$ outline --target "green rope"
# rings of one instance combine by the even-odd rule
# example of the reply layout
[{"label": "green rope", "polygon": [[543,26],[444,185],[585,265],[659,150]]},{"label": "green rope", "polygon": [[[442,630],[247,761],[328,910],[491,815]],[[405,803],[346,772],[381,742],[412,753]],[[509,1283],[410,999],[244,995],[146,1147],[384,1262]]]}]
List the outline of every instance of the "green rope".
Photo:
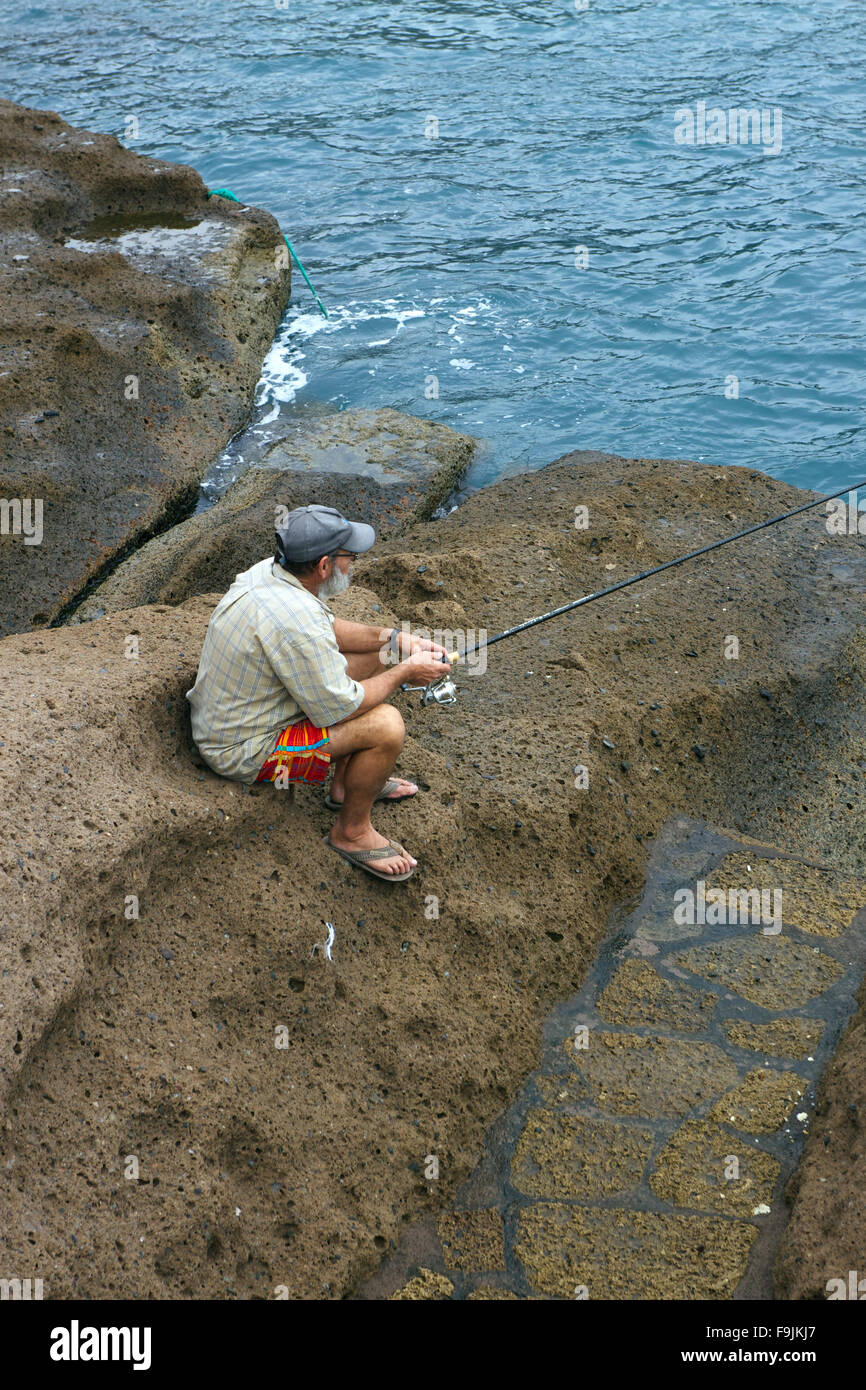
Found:
[{"label": "green rope", "polygon": [[[305,269],[287,236],[283,233],[283,238],[290,252],[302,274],[316,301],[325,319],[329,317],[328,313],[310,280]],[[229,190],[224,188],[208,190],[208,197],[219,196],[238,203],[242,202]]]}]

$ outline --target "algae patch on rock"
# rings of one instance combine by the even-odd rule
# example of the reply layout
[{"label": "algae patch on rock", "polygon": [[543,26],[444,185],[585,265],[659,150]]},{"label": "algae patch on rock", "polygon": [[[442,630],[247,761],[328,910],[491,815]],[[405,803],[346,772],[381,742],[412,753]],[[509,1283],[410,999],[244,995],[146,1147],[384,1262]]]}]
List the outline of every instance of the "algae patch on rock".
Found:
[{"label": "algae patch on rock", "polygon": [[754,1215],[755,1209],[763,1205],[769,1210],[780,1165],[773,1156],[752,1147],[749,1143],[717,1125],[701,1120],[685,1122],[657,1157],[649,1183],[657,1196],[680,1207],[746,1217]]},{"label": "algae patch on rock", "polygon": [[792,1017],[775,1019],[767,1023],[748,1023],[724,1020],[722,1024],[723,1029],[730,1042],[743,1049],[770,1056],[798,1058],[807,1056],[818,1046],[826,1026],[821,1019]]},{"label": "algae patch on rock", "polygon": [[551,1076],[540,1075],[536,1078],[535,1083],[544,1102],[551,1106],[573,1106],[587,1097],[588,1089],[582,1077],[576,1073],[569,1074],[558,1073]]},{"label": "algae patch on rock", "polygon": [[452,1282],[445,1276],[423,1267],[404,1287],[391,1296],[391,1301],[424,1301],[450,1299],[454,1289]]},{"label": "algae patch on rock", "polygon": [[700,992],[687,985],[664,978],[653,966],[637,960],[629,960],[622,964],[598,1000],[598,1011],[607,1022],[630,1026],[666,1027],[675,1032],[694,1033],[703,1031],[718,999],[718,995],[708,992]]},{"label": "algae patch on rock", "polygon": [[836,960],[815,948],[780,936],[772,937],[737,937],[712,945],[695,947],[677,956],[677,963],[694,974],[716,981],[737,992],[750,1001],[772,1011],[801,1006],[821,993],[844,973],[843,968]]},{"label": "algae patch on rock", "polygon": [[858,880],[792,859],[760,857],[754,854],[739,852],[727,857],[706,880],[707,889],[720,888],[729,894],[732,888],[780,895],[783,925],[827,937],[839,936],[850,924],[854,916],[866,903],[866,886]]},{"label": "algae patch on rock", "polygon": [[568,1115],[544,1109],[531,1112],[519,1139],[511,1167],[511,1181],[516,1189],[536,1197],[572,1198],[586,1201],[631,1191],[640,1183],[653,1146],[652,1130],[644,1128]]},{"label": "algae patch on rock", "polygon": [[437,1225],[445,1262],[449,1268],[482,1271],[502,1270],[505,1266],[504,1231],[502,1214],[494,1208],[471,1210],[461,1210],[441,1215]]},{"label": "algae patch on rock", "polygon": [[555,1203],[539,1203],[521,1212],[516,1250],[533,1288],[558,1300],[585,1296],[592,1300],[677,1299],[687,1287],[691,1299],[729,1298],[742,1276],[757,1229],[751,1224],[717,1218],[624,1210],[586,1209]]},{"label": "algae patch on rock", "polygon": [[795,1106],[801,1104],[808,1085],[806,1079],[794,1073],[763,1069],[755,1069],[749,1073],[735,1089],[721,1098],[709,1112],[708,1119],[731,1124],[736,1128],[754,1134],[771,1133],[779,1128]]},{"label": "algae patch on rock", "polygon": [[590,1030],[587,1051],[577,1050],[571,1038],[565,1043],[566,1050],[586,1081],[591,1096],[600,1109],[610,1113],[640,1116],[682,1116],[701,1101],[713,1098],[732,1086],[737,1078],[737,1068],[722,1050],[712,1044],[658,1036],[648,1036]]}]

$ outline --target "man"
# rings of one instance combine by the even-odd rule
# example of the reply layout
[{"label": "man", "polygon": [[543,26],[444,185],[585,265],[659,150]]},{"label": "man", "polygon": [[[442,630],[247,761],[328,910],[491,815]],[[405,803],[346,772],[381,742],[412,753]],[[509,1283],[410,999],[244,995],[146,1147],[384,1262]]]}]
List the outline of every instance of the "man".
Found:
[{"label": "man", "polygon": [[351,863],[380,878],[396,882],[410,878],[418,861],[398,843],[377,833],[370,818],[376,800],[400,801],[418,793],[416,784],[390,776],[403,745],[405,730],[400,711],[386,703],[404,681],[423,685],[450,671],[445,648],[428,640],[390,630],[391,664],[380,659],[390,631],[337,618],[323,600],[349,588],[351,560],[374,545],[375,531],[366,523],[351,523],[333,508],[315,505],[294,509],[276,532],[276,554],[238,575],[210,618],[194,687],[189,692],[193,737],[203,759],[216,773],[250,784],[260,781],[322,783],[333,761],[333,782],[326,804],[339,813],[326,843]]}]

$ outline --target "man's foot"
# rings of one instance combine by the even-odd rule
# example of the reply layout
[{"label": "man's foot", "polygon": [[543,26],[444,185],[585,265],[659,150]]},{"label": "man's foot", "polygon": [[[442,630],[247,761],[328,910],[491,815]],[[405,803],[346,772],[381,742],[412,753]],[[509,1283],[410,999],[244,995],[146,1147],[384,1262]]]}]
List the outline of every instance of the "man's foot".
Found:
[{"label": "man's foot", "polygon": [[371,870],[378,876],[410,875],[419,862],[403,848],[395,849],[395,843],[377,832],[372,826],[359,836],[349,838],[335,825],[325,840],[333,849],[349,854],[370,851],[380,851],[391,848],[393,853],[372,860]]},{"label": "man's foot", "polygon": [[[399,801],[412,797],[418,793],[418,785],[404,778],[393,778],[388,780],[375,800],[380,801]],[[325,802],[329,809],[336,810],[342,806],[344,798],[344,784],[335,778]]]}]

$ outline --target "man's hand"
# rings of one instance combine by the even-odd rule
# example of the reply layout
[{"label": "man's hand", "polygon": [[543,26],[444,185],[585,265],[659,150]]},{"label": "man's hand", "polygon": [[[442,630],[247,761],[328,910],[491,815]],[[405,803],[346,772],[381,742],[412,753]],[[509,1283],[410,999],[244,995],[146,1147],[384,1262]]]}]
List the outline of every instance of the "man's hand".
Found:
[{"label": "man's hand", "polygon": [[398,638],[401,654],[405,658],[411,657],[418,653],[428,653],[438,658],[449,655],[446,648],[430,640],[400,631]]},{"label": "man's hand", "polygon": [[426,685],[449,673],[451,669],[451,661],[441,659],[442,655],[448,656],[443,647],[422,639],[415,639],[422,642],[422,646],[411,653],[400,665],[397,669],[406,672],[405,679],[409,682],[415,682]]},{"label": "man's hand", "polygon": [[444,648],[428,641],[417,639],[421,647],[399,663],[391,665],[377,674],[359,681],[364,691],[364,699],[354,713],[341,722],[346,723],[389,699],[404,684],[428,685],[451,671],[451,661],[442,661],[441,656],[446,653]]}]

